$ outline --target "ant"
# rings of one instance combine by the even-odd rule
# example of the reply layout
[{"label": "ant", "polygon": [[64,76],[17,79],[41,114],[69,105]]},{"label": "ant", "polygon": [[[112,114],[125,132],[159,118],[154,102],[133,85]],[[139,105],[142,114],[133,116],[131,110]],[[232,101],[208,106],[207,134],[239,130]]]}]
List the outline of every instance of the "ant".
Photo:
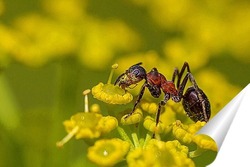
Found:
[{"label": "ant", "polygon": [[[146,87],[154,98],[159,98],[161,94],[161,90],[164,94],[164,99],[159,102],[158,106],[158,110],[156,116],[156,127],[159,122],[160,115],[161,111],[161,107],[165,105],[170,98],[177,103],[182,100],[182,104],[185,111],[187,115],[195,122],[199,121],[203,121],[208,122],[211,113],[209,100],[205,94],[198,86],[190,70],[189,63],[185,62],[180,71],[176,67],[175,69],[171,81],[167,80],[163,74],[159,73],[157,69],[153,68],[150,72],[146,73],[146,70],[142,66],[141,62],[132,66],[117,78],[114,85],[117,85],[124,89],[135,83],[135,85],[139,82],[144,79],[146,81],[142,86],[139,94],[131,112],[126,115],[125,119],[133,114],[143,95]],[[193,84],[187,89],[185,93],[183,93],[188,80]],[[184,73],[187,68],[187,72],[185,75],[183,81],[182,78]],[[176,77],[178,79],[175,86],[175,81]]]}]

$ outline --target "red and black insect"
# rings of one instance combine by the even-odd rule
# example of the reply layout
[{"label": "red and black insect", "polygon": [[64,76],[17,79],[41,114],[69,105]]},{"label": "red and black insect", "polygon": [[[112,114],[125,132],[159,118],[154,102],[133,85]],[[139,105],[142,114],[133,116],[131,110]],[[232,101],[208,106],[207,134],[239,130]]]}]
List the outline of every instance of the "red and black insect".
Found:
[{"label": "red and black insect", "polygon": [[[153,68],[150,72],[146,73],[146,70],[140,65],[143,63],[138,63],[132,66],[124,73],[119,76],[115,82],[115,85],[119,85],[120,87],[124,89],[128,87],[133,84],[137,84],[139,82],[144,79],[145,81],[142,87],[132,110],[126,117],[126,118],[133,114],[143,95],[146,87],[154,98],[159,98],[162,91],[164,94],[164,99],[159,103],[156,118],[156,126],[159,122],[159,120],[161,111],[161,107],[165,105],[170,98],[175,102],[179,102],[182,100],[183,107],[189,117],[195,122],[199,121],[203,121],[208,122],[211,113],[209,100],[205,94],[198,86],[190,70],[189,65],[186,61],[179,72],[178,68],[175,68],[171,81],[168,81],[163,74],[159,73],[157,69]],[[192,84],[193,85],[186,89],[185,94],[184,91],[185,87],[189,79]],[[186,69],[187,69],[187,73],[185,75],[183,81],[182,78]],[[174,82],[177,77],[177,83]]]}]

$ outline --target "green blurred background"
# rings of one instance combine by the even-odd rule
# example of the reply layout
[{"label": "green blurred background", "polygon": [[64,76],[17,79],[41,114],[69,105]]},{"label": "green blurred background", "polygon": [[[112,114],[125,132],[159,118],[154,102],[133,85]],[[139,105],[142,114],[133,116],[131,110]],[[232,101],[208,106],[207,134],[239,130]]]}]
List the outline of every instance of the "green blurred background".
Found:
[{"label": "green blurred background", "polygon": [[[117,62],[120,66],[116,76],[134,63],[142,60],[148,70],[153,67],[158,67],[170,79],[175,66],[181,67],[184,61],[189,61],[192,70],[207,93],[212,104],[217,106],[216,110],[220,109],[244,87],[249,83],[250,67],[250,56],[249,52],[250,44],[250,4],[248,0],[242,0],[238,1],[226,0],[219,1],[211,0],[200,1],[196,0],[182,0],[178,1],[170,0],[118,0],[114,1],[108,0],[25,0],[21,1],[11,0],[0,0],[0,132],[0,166],[38,167],[43,166],[85,166],[89,163],[86,159],[85,142],[72,140],[61,150],[55,147],[55,143],[66,134],[61,123],[75,113],[83,110],[82,91],[95,85],[101,81],[106,82],[112,64]],[[91,103],[96,102],[91,96],[90,98]]]}]

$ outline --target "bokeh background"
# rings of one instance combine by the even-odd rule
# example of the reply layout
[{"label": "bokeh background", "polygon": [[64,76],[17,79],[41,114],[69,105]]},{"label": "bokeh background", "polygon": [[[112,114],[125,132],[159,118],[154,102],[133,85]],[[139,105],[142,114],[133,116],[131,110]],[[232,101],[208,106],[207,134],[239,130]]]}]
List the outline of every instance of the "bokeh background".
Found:
[{"label": "bokeh background", "polygon": [[[13,0],[0,0],[0,154],[0,166],[38,167],[43,166],[51,167],[60,166],[86,166],[90,163],[86,158],[86,144],[82,141],[71,140],[63,149],[56,148],[54,144],[66,134],[61,123],[75,113],[83,110],[83,102],[82,91],[99,83],[107,81],[111,65],[116,62],[120,65],[115,75],[116,77],[131,65],[142,61],[147,71],[156,66],[169,79],[171,79],[174,67],[181,67],[184,61],[189,62],[192,71],[199,85],[207,94],[211,102],[213,116],[243,88],[249,83],[250,77],[250,2],[246,0],[223,0],[219,1],[211,0],[200,1],[196,0],[115,0],[25,0],[21,1]],[[97,101],[90,96],[90,102],[93,103]],[[138,93],[139,87],[133,93]]]}]

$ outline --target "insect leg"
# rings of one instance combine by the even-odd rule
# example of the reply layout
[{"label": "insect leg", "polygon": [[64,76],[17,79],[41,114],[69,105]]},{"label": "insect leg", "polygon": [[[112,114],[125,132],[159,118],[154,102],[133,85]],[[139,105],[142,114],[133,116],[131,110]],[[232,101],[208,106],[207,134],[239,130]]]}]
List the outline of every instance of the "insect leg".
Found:
[{"label": "insect leg", "polygon": [[132,115],[134,112],[138,104],[139,104],[142,97],[144,93],[145,89],[147,85],[147,83],[145,82],[142,87],[136,101],[131,112],[130,113],[126,115],[125,119]]},{"label": "insect leg", "polygon": [[[164,106],[165,106],[165,105],[170,98],[170,94],[166,93],[168,94],[165,94],[164,98],[158,105],[158,109],[156,115],[156,128],[160,120],[161,111],[161,107]],[[154,138],[155,136],[155,132],[152,137]]]}]

